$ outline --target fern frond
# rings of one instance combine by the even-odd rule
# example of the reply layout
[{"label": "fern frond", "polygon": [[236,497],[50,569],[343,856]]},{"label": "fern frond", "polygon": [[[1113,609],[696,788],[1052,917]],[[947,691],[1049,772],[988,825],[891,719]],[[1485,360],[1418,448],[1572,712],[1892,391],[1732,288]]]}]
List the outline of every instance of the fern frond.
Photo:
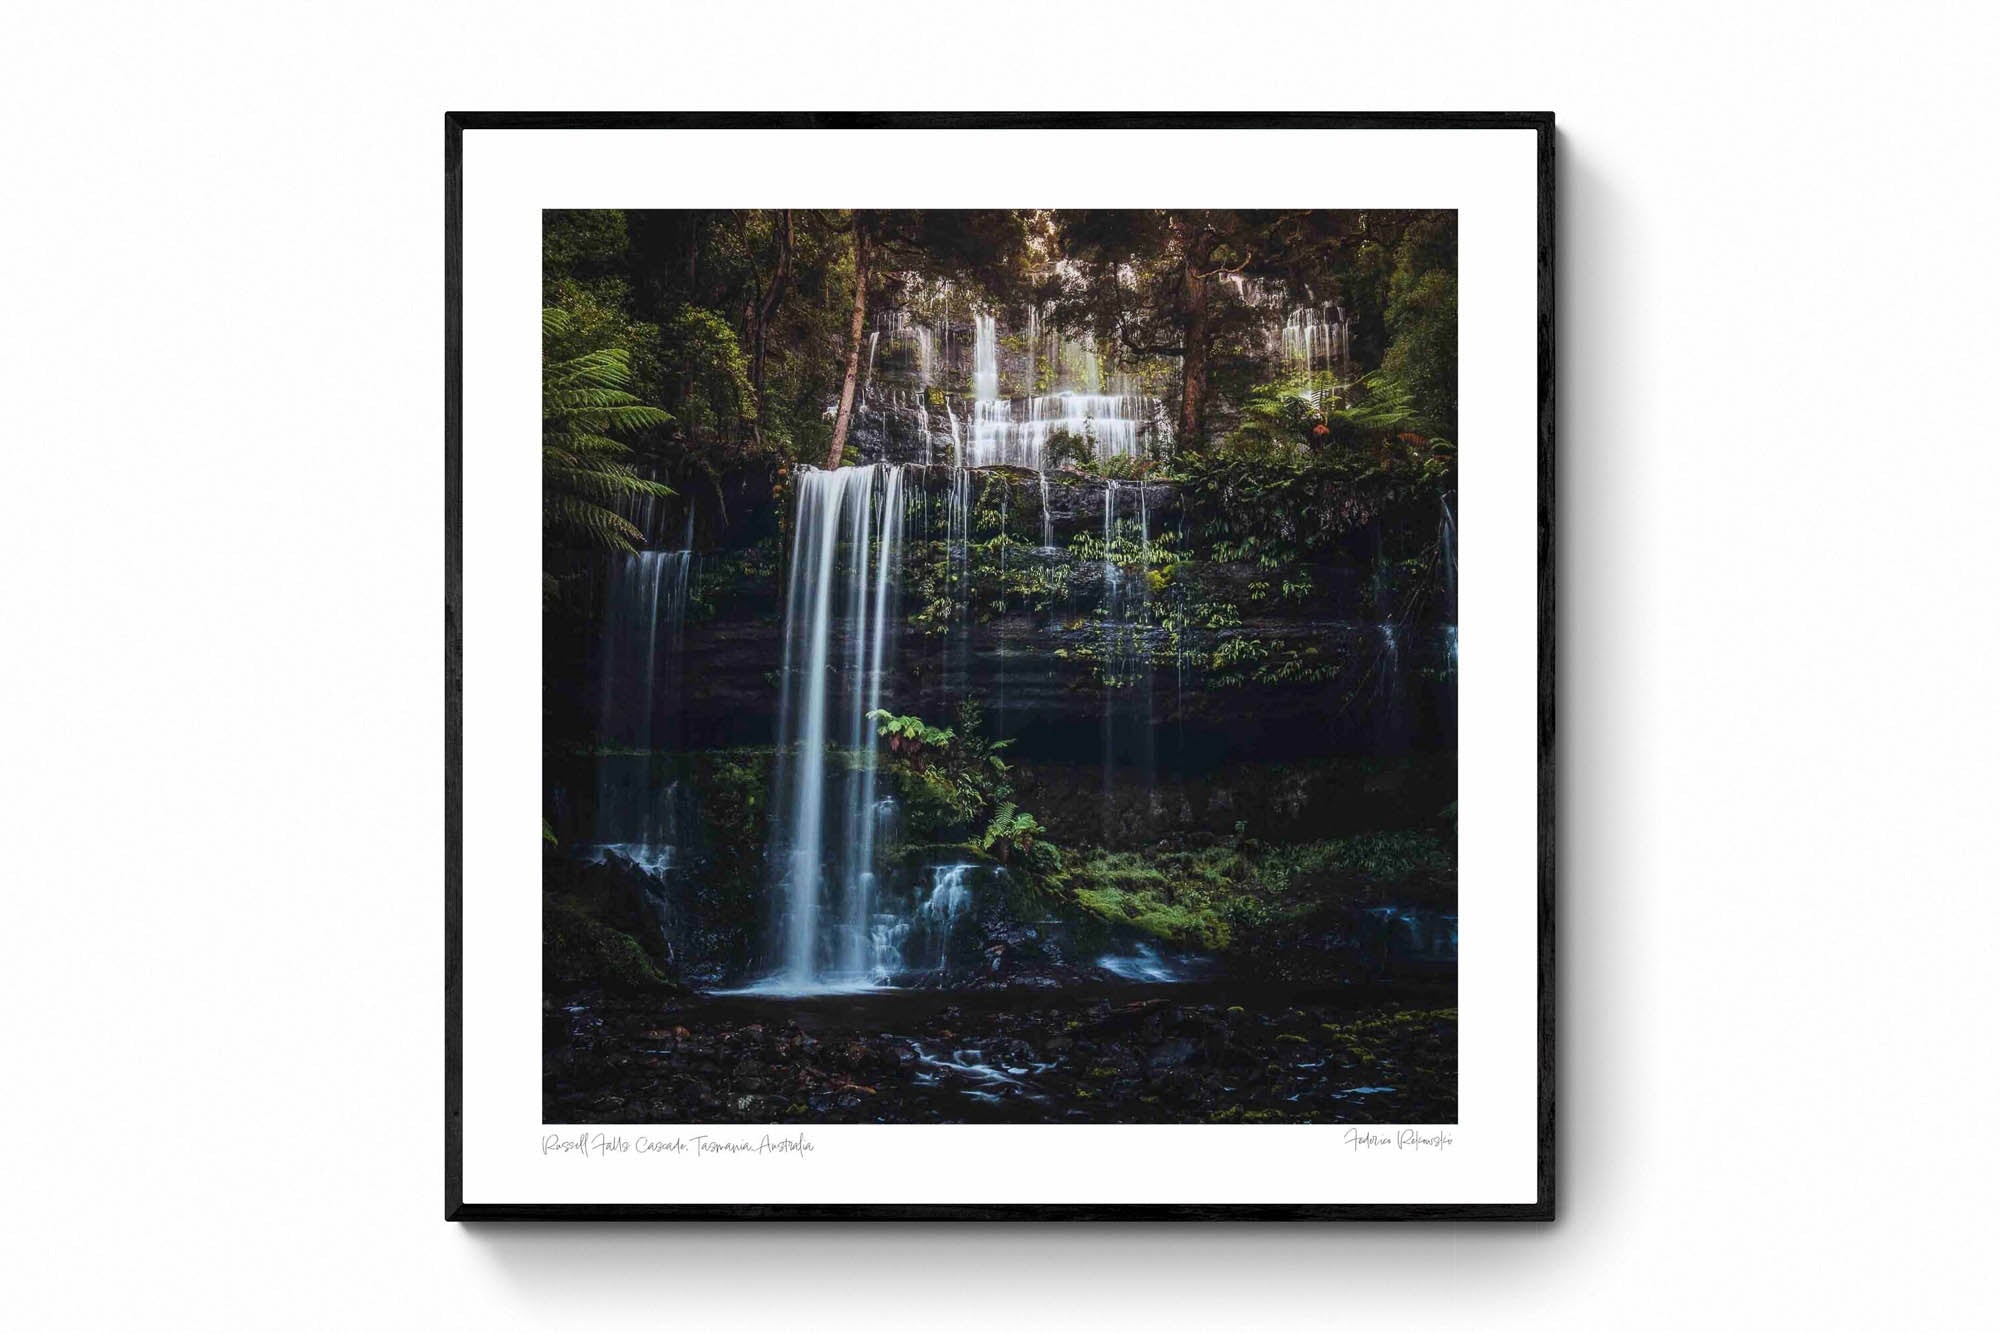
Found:
[{"label": "fern frond", "polygon": [[545,462],[545,483],[572,494],[595,500],[603,500],[634,496],[670,497],[675,493],[671,488],[621,469],[581,467]]},{"label": "fern frond", "polygon": [[636,397],[623,389],[604,387],[585,383],[565,387],[547,386],[544,392],[544,410],[546,415],[556,415],[575,412],[593,411],[627,406],[640,403]]},{"label": "fern frond", "polygon": [[614,552],[633,553],[644,536],[635,525],[614,511],[574,495],[561,494],[549,497],[545,506],[545,523],[553,531]]},{"label": "fern frond", "polygon": [[545,385],[558,387],[576,384],[590,384],[608,388],[622,388],[629,384],[631,377],[629,354],[624,348],[607,348],[547,366],[544,375]]},{"label": "fern frond", "polygon": [[578,457],[605,458],[619,458],[630,454],[632,450],[629,445],[604,435],[574,430],[545,431],[544,437],[545,445],[561,449]]}]

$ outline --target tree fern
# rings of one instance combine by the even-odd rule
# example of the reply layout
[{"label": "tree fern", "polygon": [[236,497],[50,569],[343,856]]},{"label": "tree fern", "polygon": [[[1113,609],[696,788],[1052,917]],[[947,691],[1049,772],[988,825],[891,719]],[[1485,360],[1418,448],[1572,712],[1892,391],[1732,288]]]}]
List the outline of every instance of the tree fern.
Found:
[{"label": "tree fern", "polygon": [[560,545],[581,545],[622,552],[634,551],[644,534],[616,508],[622,502],[642,497],[674,495],[670,487],[641,476],[631,461],[631,446],[613,437],[669,424],[672,419],[665,411],[642,402],[628,390],[632,379],[630,352],[624,347],[605,347],[558,359],[552,348],[574,330],[571,315],[557,308],[543,310],[544,358],[544,522],[546,539]]}]

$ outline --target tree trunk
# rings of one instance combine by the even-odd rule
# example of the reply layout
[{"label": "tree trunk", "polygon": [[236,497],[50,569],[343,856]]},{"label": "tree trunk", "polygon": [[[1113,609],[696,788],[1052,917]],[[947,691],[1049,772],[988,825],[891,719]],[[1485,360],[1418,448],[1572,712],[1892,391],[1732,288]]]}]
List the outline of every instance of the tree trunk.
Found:
[{"label": "tree trunk", "polygon": [[793,211],[783,210],[779,258],[771,283],[760,304],[754,307],[750,375],[757,411],[757,430],[760,443],[765,416],[765,392],[768,334],[789,282],[794,246]]},{"label": "tree trunk", "polygon": [[1186,312],[1183,342],[1183,374],[1182,399],[1177,426],[1176,450],[1198,444],[1202,403],[1206,395],[1206,370],[1208,295],[1206,278],[1196,266],[1193,255],[1184,258],[1184,276],[1186,284]]},{"label": "tree trunk", "polygon": [[866,313],[870,261],[869,238],[865,224],[857,216],[855,223],[855,292],[849,332],[849,343],[841,396],[832,439],[825,466],[829,471],[840,467],[854,411]]}]

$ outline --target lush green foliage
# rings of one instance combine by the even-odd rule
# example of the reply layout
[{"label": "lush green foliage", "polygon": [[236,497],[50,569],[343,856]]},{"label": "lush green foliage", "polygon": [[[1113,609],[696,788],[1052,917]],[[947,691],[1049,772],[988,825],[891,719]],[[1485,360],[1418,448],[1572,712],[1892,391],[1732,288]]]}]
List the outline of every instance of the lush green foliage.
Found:
[{"label": "lush green foliage", "polygon": [[1036,845],[1036,838],[1047,831],[1032,814],[1017,809],[1011,801],[1003,801],[973,845],[980,851],[993,855],[1004,864],[1031,853]]},{"label": "lush green foliage", "polygon": [[618,345],[601,345],[578,351],[574,345],[582,338],[575,315],[553,307],[544,311],[543,423],[544,525],[546,537],[557,544],[587,545],[615,551],[631,551],[642,534],[617,509],[619,502],[647,495],[672,496],[672,489],[642,476],[632,462],[632,446],[613,436],[634,434],[669,423],[668,414],[629,393],[632,376],[630,350]]},{"label": "lush green foliage", "polygon": [[913,716],[898,716],[879,709],[869,714],[890,746],[891,768],[913,837],[923,841],[963,841],[971,848],[1005,862],[1032,852],[1043,829],[1031,814],[1018,809],[1011,799],[1010,766],[1001,756],[1012,740],[994,740],[985,735],[983,709],[976,699],[961,701],[952,727],[942,729]]}]

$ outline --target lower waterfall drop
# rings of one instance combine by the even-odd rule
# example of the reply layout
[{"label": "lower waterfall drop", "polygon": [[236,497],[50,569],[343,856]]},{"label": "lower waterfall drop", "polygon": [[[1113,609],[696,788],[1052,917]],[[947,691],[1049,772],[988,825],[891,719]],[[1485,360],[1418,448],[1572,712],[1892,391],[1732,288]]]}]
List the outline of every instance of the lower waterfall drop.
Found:
[{"label": "lower waterfall drop", "polygon": [[693,555],[685,549],[677,551],[650,550],[615,557],[606,591],[604,617],[596,658],[600,743],[607,749],[597,763],[593,860],[614,853],[659,879],[678,866],[683,816],[677,783],[659,783],[653,774],[659,754],[678,748],[681,653]]},{"label": "lower waterfall drop", "polygon": [[[860,989],[882,982],[873,931],[876,893],[877,727],[868,714],[881,706],[892,661],[902,539],[903,468],[872,465],[828,471],[805,469],[798,478],[787,603],[770,863],[776,882],[777,970],[755,989],[799,993]],[[846,754],[828,752],[829,742],[845,745]]]}]

